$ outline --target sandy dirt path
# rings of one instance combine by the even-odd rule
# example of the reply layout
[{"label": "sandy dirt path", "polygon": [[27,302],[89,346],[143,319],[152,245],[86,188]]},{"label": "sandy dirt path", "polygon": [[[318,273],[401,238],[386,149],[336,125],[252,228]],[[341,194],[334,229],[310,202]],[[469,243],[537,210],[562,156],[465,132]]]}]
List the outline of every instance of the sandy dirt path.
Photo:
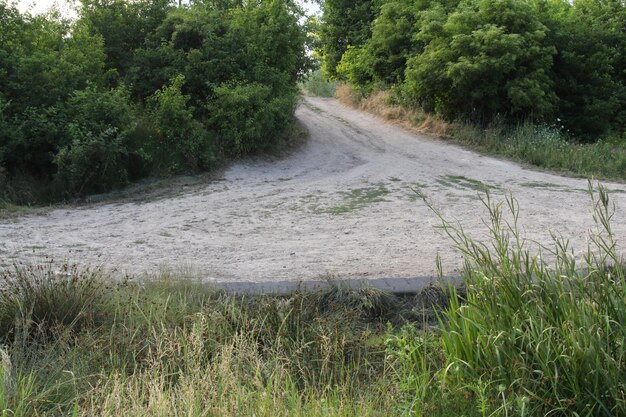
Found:
[{"label": "sandy dirt path", "polygon": [[[518,199],[521,211],[520,221],[525,238],[548,244],[551,229],[570,239],[578,252],[586,248],[588,231],[593,227],[586,180],[567,178],[531,170],[506,161],[480,155],[391,125],[363,112],[352,110],[331,99],[305,98],[296,115],[312,134],[307,144],[287,158],[278,161],[254,160],[235,164],[225,171],[222,178],[173,196],[142,201],[115,201],[74,208],[54,209],[43,215],[29,215],[0,222],[0,268],[16,262],[36,262],[45,256],[88,264],[102,264],[129,273],[153,272],[165,265],[194,271],[208,280],[239,281],[307,280],[330,274],[339,277],[427,277],[435,275],[435,257],[440,253],[445,273],[454,275],[463,260],[435,228],[439,221],[410,188],[419,187],[449,219],[457,220],[470,235],[481,236],[486,230],[480,219],[486,214],[476,194],[487,186],[498,200],[510,191]],[[617,238],[626,236],[626,185],[607,184],[617,208],[614,225]]]}]

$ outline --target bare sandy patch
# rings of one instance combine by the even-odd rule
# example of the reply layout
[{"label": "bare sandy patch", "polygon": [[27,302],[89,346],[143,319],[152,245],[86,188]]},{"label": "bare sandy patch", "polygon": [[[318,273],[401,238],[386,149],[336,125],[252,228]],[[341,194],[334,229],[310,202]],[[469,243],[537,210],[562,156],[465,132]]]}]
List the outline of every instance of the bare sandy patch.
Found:
[{"label": "bare sandy patch", "polygon": [[[521,212],[520,221],[526,238],[545,244],[550,242],[550,229],[568,237],[579,254],[586,249],[588,232],[593,226],[586,181],[533,171],[513,163],[481,155],[389,124],[368,114],[344,107],[334,99],[305,98],[296,115],[311,132],[309,143],[282,160],[256,159],[234,164],[217,178],[209,177],[188,187],[174,182],[175,192],[52,210],[44,214],[0,220],[0,269],[16,262],[40,262],[46,255],[60,262],[65,259],[91,265],[99,264],[131,274],[155,272],[164,266],[185,268],[208,280],[235,281],[307,280],[329,275],[341,277],[396,277],[435,276],[435,257],[440,254],[446,274],[454,275],[462,264],[462,258],[449,248],[449,243],[435,227],[439,221],[415,194],[416,188],[427,194],[446,217],[456,220],[471,236],[484,236],[484,210],[477,194],[487,191],[498,200],[510,191],[519,202]],[[626,186],[606,183],[617,206],[614,229],[618,239],[626,233]]]}]

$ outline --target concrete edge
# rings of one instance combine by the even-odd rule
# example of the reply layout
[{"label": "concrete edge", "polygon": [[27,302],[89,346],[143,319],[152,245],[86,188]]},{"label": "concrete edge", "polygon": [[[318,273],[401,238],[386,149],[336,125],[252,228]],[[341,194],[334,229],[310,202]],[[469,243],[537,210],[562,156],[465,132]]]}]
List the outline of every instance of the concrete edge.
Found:
[{"label": "concrete edge", "polygon": [[462,282],[460,276],[453,276],[440,278],[428,276],[420,277],[378,278],[359,277],[355,278],[341,278],[329,280],[278,281],[264,281],[260,282],[240,281],[236,282],[230,281],[212,281],[211,285],[228,293],[239,295],[286,295],[299,290],[320,290],[334,285],[355,288],[371,287],[397,295],[409,295],[416,294],[425,288],[431,286],[440,286],[457,285]]}]

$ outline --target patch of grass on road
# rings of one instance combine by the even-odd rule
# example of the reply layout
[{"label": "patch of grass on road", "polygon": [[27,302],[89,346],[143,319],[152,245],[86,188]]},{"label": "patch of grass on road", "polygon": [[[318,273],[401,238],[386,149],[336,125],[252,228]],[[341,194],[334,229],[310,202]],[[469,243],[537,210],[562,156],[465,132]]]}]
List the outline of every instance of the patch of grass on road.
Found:
[{"label": "patch of grass on road", "polygon": [[391,192],[383,185],[379,184],[379,185],[372,187],[359,188],[353,189],[348,192],[343,192],[343,200],[342,204],[322,210],[325,212],[335,215],[347,214],[362,208],[368,205],[387,201],[383,198]]},{"label": "patch of grass on road", "polygon": [[437,180],[438,183],[444,186],[449,187],[472,190],[484,193],[488,191],[498,189],[499,187],[493,185],[487,184],[481,181],[463,176],[449,175],[444,176],[440,176]]}]

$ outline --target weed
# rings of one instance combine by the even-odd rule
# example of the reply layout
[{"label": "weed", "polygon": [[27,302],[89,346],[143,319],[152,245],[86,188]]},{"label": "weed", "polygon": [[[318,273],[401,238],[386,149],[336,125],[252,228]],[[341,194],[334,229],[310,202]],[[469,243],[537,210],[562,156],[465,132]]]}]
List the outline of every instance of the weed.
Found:
[{"label": "weed", "polygon": [[474,190],[483,193],[499,188],[496,186],[484,183],[478,180],[461,176],[446,175],[441,177],[437,181],[438,183],[443,185],[447,188],[452,187]]},{"label": "weed", "polygon": [[105,302],[106,294],[99,270],[82,269],[77,266],[66,264],[56,270],[51,261],[43,265],[24,267],[16,267],[13,272],[5,272],[2,277],[3,287],[0,293],[0,333],[5,343],[14,335],[17,327],[38,327],[46,333],[51,333],[56,327],[77,328],[98,320],[100,306]]},{"label": "weed", "polygon": [[386,201],[383,197],[390,193],[387,188],[382,185],[374,187],[359,188],[343,193],[344,199],[343,203],[339,205],[322,210],[322,212],[338,215],[349,213],[362,208],[368,205]]},{"label": "weed", "polygon": [[490,410],[507,415],[586,415],[603,416],[622,415],[626,413],[626,332],[623,324],[626,319],[626,274],[617,250],[610,223],[613,213],[606,190],[600,186],[595,191],[589,183],[597,229],[590,237],[591,244],[581,264],[574,256],[568,241],[555,238],[553,248],[544,247],[554,260],[551,266],[541,252],[532,252],[520,235],[517,222],[519,213],[516,201],[512,197],[506,198],[507,217],[501,203],[493,203],[488,196],[482,200],[489,214],[491,242],[487,244],[475,241],[466,235],[462,228],[447,221],[429,204],[441,218],[443,229],[467,260],[463,275],[467,290],[464,303],[456,295],[450,298],[450,306],[440,318],[442,348],[447,357],[437,376],[451,386],[468,387],[478,396],[480,404],[491,404]]}]

